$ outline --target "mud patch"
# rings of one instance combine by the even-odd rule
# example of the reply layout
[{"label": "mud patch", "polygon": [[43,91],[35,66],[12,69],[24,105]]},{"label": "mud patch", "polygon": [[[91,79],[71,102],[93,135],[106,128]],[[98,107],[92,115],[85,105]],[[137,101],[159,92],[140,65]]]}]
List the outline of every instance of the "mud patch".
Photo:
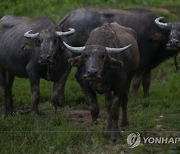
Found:
[{"label": "mud patch", "polygon": [[[65,110],[61,113],[63,117],[67,118],[69,120],[74,123],[82,123],[89,126],[90,124],[91,126],[92,122],[91,114],[90,110],[86,109],[67,109],[69,110]],[[105,112],[103,111],[101,111],[97,120],[97,123],[101,123],[104,122],[105,118]]]},{"label": "mud patch", "polygon": [[69,120],[73,122],[80,123],[91,123],[92,119],[91,121],[91,114],[89,110],[83,110],[77,109],[79,110],[71,110],[73,109],[65,111],[62,113],[64,117],[65,117]]}]

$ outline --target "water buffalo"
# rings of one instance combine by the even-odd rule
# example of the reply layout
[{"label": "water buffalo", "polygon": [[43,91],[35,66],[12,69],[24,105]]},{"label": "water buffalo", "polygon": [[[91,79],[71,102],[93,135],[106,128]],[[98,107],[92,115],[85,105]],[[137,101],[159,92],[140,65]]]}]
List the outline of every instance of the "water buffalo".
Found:
[{"label": "water buffalo", "polygon": [[168,58],[176,54],[177,51],[171,50],[166,50],[166,45],[168,41],[169,35],[169,30],[162,29],[156,26],[154,21],[158,16],[149,10],[141,8],[121,9],[114,9],[106,8],[108,9],[100,8],[91,8],[83,7],[71,11],[60,21],[59,25],[62,30],[67,30],[68,27],[72,27],[76,29],[76,34],[67,38],[69,39],[64,41],[73,46],[83,46],[88,38],[91,30],[101,25],[105,22],[116,22],[122,26],[129,27],[135,30],[137,34],[138,45],[140,54],[140,64],[137,72],[134,78],[133,83],[133,96],[137,98],[138,96],[138,90],[141,83],[142,82],[145,97],[149,94],[149,90],[151,74],[151,70],[163,61]]},{"label": "water buffalo", "polygon": [[[164,29],[170,31],[168,41],[166,45],[167,49],[180,51],[180,22],[172,22],[166,23],[159,21],[165,18],[163,17],[157,17],[159,18],[155,19],[155,23],[159,28]],[[178,63],[178,52],[174,57],[174,62],[177,72],[179,68]]]},{"label": "water buffalo", "polygon": [[32,97],[32,110],[34,110],[36,114],[40,114],[39,113],[38,105],[40,97],[40,91],[39,86],[41,78],[55,82],[54,83],[52,95],[52,103],[55,109],[56,109],[58,105],[64,101],[64,86],[67,76],[69,73],[71,66],[68,64],[67,59],[70,55],[70,52],[64,52],[64,46],[61,37],[67,35],[74,33],[75,29],[70,29],[66,32],[60,32],[58,25],[49,19],[45,18],[41,18],[33,19],[26,17],[20,17],[16,16],[6,15],[0,21],[0,85],[3,97],[3,101],[2,110],[3,115],[8,115],[13,113],[14,111],[12,93],[12,89],[13,83],[15,76],[23,78],[29,78],[30,82]]},{"label": "water buffalo", "polygon": [[122,126],[128,125],[127,111],[128,93],[131,81],[138,67],[139,61],[139,56],[138,47],[136,39],[136,35],[135,31],[130,28],[123,27],[116,23],[105,23],[100,27],[95,28],[90,34],[90,36],[86,43],[84,47],[73,47],[65,43],[64,43],[66,47],[70,50],[75,53],[81,53],[81,55],[71,58],[68,60],[71,65],[78,67],[76,75],[76,78],[89,100],[91,107],[91,112],[93,122],[97,119],[99,112],[99,108],[96,96],[96,92],[102,94],[104,94],[105,98],[107,114],[107,119],[105,131],[107,133],[112,131],[112,138],[115,142],[120,136],[118,124],[119,113],[120,105],[122,109],[122,120],[121,122]]}]

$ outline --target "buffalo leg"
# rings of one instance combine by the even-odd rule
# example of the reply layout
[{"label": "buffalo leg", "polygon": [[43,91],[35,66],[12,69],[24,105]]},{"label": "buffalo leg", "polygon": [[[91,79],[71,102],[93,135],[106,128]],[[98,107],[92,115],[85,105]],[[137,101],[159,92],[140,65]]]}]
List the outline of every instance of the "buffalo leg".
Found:
[{"label": "buffalo leg", "polygon": [[0,85],[2,96],[2,112],[3,116],[7,116],[8,114],[8,108],[7,99],[6,84],[6,71],[5,70],[1,68],[0,71]]},{"label": "buffalo leg", "polygon": [[127,113],[127,107],[128,99],[128,95],[131,83],[131,81],[133,77],[133,75],[129,75],[129,78],[128,78],[126,90],[123,96],[122,103],[121,102],[122,115],[121,126],[124,127],[128,126],[129,124]]},{"label": "buffalo leg", "polygon": [[40,78],[36,70],[32,69],[37,67],[35,66],[33,66],[32,63],[29,63],[26,68],[27,72],[29,77],[31,90],[32,104],[32,111],[37,115],[39,115],[39,109],[38,107],[40,99],[40,87],[39,89],[40,82]]},{"label": "buffalo leg", "polygon": [[0,72],[0,83],[1,91],[3,96],[2,111],[3,116],[6,116],[10,114],[13,114],[14,110],[13,104],[12,91],[12,87],[14,79],[14,76],[5,70],[3,69],[1,69]]},{"label": "buffalo leg", "polygon": [[13,99],[12,94],[12,88],[15,76],[8,72],[6,74],[6,79],[7,93],[7,103],[9,107],[9,113],[12,114],[14,113]]},{"label": "buffalo leg", "polygon": [[34,111],[36,115],[39,115],[39,110],[38,106],[40,98],[40,93],[39,86],[33,85],[31,86],[32,100],[32,111]]},{"label": "buffalo leg", "polygon": [[112,121],[111,110],[112,102],[113,104],[112,93],[110,92],[108,93],[106,93],[105,96],[106,109],[107,115],[106,122],[105,133],[108,134],[112,129]]},{"label": "buffalo leg", "polygon": [[151,79],[151,71],[149,71],[151,70],[147,71],[143,74],[142,81],[144,96],[145,97],[147,97],[149,95],[149,91]]},{"label": "buffalo leg", "polygon": [[38,115],[39,115],[39,110],[38,106],[40,99],[40,90],[39,86],[40,82],[40,78],[36,77],[38,78],[30,78],[31,93],[32,97],[32,112],[33,110],[35,114]]},{"label": "buffalo leg", "polygon": [[52,98],[52,104],[55,112],[56,114],[57,108],[58,106],[62,106],[64,104],[65,100],[65,91],[64,93],[65,85],[66,81],[71,69],[71,68],[69,65],[68,67],[63,75],[59,81],[55,82],[53,86],[53,90],[51,100]]},{"label": "buffalo leg", "polygon": [[124,94],[123,99],[121,104],[122,114],[121,126],[124,127],[128,126],[129,124],[127,114],[127,108],[128,98],[128,94]]},{"label": "buffalo leg", "polygon": [[[128,124],[127,115],[127,109],[128,93],[129,89],[131,80],[128,80],[127,76],[123,75],[124,76],[121,80],[121,83],[115,88],[117,88],[114,92],[114,98],[113,103],[111,107],[112,124],[112,139],[113,141],[117,141],[120,137],[120,133],[118,124],[120,109],[121,106],[122,112],[122,123],[123,125],[127,125]],[[129,79],[131,79],[130,77]]]},{"label": "buffalo leg", "polygon": [[142,79],[142,74],[136,74],[133,79],[133,84],[132,82],[133,86],[132,93],[133,98],[137,99],[138,97],[138,90],[140,86]]},{"label": "buffalo leg", "polygon": [[174,57],[174,64],[177,72],[179,70],[178,61],[178,52]]},{"label": "buffalo leg", "polygon": [[120,137],[120,133],[118,123],[120,108],[120,98],[119,96],[115,94],[112,106],[111,107],[112,124],[112,139],[114,142],[118,140]]},{"label": "buffalo leg", "polygon": [[80,76],[78,72],[77,71],[76,78],[84,92],[90,103],[91,107],[91,112],[92,120],[93,122],[97,120],[99,113],[99,106],[97,100],[96,94],[90,86],[85,82],[83,80]]}]

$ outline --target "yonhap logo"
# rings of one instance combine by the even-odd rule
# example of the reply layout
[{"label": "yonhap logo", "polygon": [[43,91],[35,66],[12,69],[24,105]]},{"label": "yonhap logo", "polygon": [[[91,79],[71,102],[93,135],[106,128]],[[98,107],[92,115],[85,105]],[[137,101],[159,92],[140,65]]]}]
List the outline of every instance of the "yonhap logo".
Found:
[{"label": "yonhap logo", "polygon": [[141,138],[139,133],[132,133],[128,135],[127,139],[127,143],[129,146],[129,148],[133,148],[137,147],[140,143],[141,142]]},{"label": "yonhap logo", "polygon": [[180,143],[180,137],[176,136],[177,137],[169,137],[171,136],[165,137],[160,136],[154,137],[154,136],[152,137],[142,136],[141,137],[139,133],[132,133],[128,135],[127,138],[127,143],[129,147],[130,148],[134,148],[140,145],[140,143],[145,144],[175,144]]}]

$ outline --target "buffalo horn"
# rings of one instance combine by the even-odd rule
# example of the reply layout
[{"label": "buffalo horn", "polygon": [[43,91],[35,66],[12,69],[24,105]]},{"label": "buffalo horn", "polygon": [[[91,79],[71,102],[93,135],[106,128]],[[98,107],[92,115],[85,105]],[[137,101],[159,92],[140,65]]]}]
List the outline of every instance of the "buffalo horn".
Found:
[{"label": "buffalo horn", "polygon": [[69,31],[65,32],[56,31],[56,35],[59,36],[65,36],[71,34],[75,32],[75,29],[71,28],[69,28]]},{"label": "buffalo horn", "polygon": [[85,45],[84,47],[73,47],[67,44],[63,41],[63,43],[67,48],[68,49],[75,53],[83,53],[81,52],[85,49]]},{"label": "buffalo horn", "polygon": [[127,49],[132,45],[130,44],[126,46],[121,48],[116,48],[106,47],[106,51],[109,53],[119,53],[126,50]]},{"label": "buffalo horn", "polygon": [[33,30],[30,30],[25,33],[24,34],[25,37],[30,38],[35,38],[40,34],[38,33],[31,34],[29,33]]},{"label": "buffalo horn", "polygon": [[164,19],[164,17],[159,17],[155,19],[155,24],[159,27],[164,29],[167,28],[168,24],[167,23],[163,23],[159,21],[162,19]]}]

